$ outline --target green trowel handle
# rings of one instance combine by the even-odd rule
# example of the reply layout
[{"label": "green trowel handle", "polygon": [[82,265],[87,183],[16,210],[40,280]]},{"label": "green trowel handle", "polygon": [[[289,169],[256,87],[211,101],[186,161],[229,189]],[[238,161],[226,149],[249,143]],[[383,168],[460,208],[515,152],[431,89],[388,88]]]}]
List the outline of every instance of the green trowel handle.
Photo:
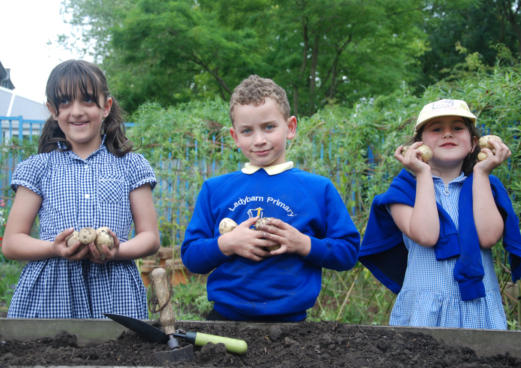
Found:
[{"label": "green trowel handle", "polygon": [[244,354],[247,350],[247,344],[244,340],[226,337],[203,333],[195,332],[187,332],[183,334],[176,333],[175,336],[185,338],[192,342],[197,346],[202,346],[208,343],[215,343],[213,344],[223,343],[226,347],[227,351],[239,354]]}]

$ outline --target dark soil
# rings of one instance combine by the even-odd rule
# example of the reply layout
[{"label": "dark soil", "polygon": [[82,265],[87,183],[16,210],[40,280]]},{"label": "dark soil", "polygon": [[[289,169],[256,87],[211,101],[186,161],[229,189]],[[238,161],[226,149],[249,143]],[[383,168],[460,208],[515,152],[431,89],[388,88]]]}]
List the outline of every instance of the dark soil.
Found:
[{"label": "dark soil", "polygon": [[447,345],[440,343],[431,336],[413,332],[404,332],[328,322],[311,323],[275,324],[259,328],[254,324],[246,324],[208,323],[203,332],[245,339],[248,344],[248,352],[243,355],[228,353],[222,344],[208,344],[203,347],[194,347],[194,358],[192,362],[177,363],[158,360],[154,353],[168,350],[167,345],[160,345],[144,341],[132,332],[125,332],[118,339],[95,345],[78,346],[75,336],[64,333],[52,338],[46,338],[30,341],[2,341],[0,336],[0,367],[36,365],[40,366],[82,366],[86,365],[107,366],[138,366],[193,367],[282,367],[286,368],[299,367],[311,368],[316,367],[452,367],[467,368],[476,367],[521,367],[521,360],[505,355],[499,355],[492,357],[478,357],[474,351],[468,348]]}]

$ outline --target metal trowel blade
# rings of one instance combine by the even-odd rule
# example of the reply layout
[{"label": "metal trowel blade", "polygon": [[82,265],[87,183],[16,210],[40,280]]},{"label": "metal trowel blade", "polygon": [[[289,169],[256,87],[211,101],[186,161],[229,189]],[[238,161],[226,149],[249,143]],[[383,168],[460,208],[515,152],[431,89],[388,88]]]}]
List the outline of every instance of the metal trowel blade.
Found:
[{"label": "metal trowel blade", "polygon": [[153,355],[154,359],[159,363],[190,361],[194,360],[193,345],[192,344],[181,347],[168,351],[154,352]]},{"label": "metal trowel blade", "polygon": [[106,316],[118,323],[137,333],[147,340],[151,342],[163,343],[166,344],[169,339],[168,335],[159,329],[150,325],[143,321],[129,317],[121,315],[105,313],[105,317]]}]

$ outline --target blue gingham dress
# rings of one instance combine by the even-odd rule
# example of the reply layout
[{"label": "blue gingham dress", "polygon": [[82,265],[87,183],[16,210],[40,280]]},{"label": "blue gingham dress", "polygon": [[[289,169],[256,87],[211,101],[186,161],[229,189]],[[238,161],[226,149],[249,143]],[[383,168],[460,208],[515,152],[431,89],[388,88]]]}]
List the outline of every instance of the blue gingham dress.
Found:
[{"label": "blue gingham dress", "polygon": [[[491,250],[480,250],[485,274],[483,280],[487,296],[469,301],[462,301],[460,294],[458,284],[453,274],[456,258],[440,261],[436,260],[434,249],[421,246],[414,242],[404,235],[404,241],[408,251],[408,264],[403,285],[398,295],[390,317],[390,325],[425,327],[437,327],[493,329],[507,329],[507,324],[498,283],[494,269],[493,260]],[[461,175],[446,186],[440,178],[433,177],[437,202],[447,211],[455,225],[458,226],[458,199],[465,176]]]},{"label": "blue gingham dress", "polygon": [[[122,157],[116,157],[108,151],[103,143],[99,149],[83,160],[71,151],[54,151],[33,156],[22,162],[16,168],[11,184],[14,190],[19,186],[26,187],[43,198],[38,215],[40,220],[40,239],[51,241],[66,228],[98,227],[107,226],[115,232],[122,243],[130,236],[132,217],[130,205],[130,191],[144,185],[156,186],[156,178],[147,160],[140,154],[128,153]],[[134,261],[112,261],[99,265],[86,260],[72,261],[62,258],[50,258],[44,260],[28,262],[22,272],[8,311],[9,318],[105,318],[103,313],[116,313],[140,319],[148,318],[146,291]]]}]

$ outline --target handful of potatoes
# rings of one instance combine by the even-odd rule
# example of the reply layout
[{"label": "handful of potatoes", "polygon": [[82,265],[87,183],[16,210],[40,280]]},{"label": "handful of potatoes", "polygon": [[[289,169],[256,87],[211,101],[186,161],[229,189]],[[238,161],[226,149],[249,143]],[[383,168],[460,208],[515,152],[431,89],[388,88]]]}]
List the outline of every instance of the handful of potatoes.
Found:
[{"label": "handful of potatoes", "polygon": [[[224,234],[225,233],[233,230],[237,225],[237,223],[233,220],[229,218],[223,218],[219,224],[219,230],[220,234]],[[254,226],[257,231],[261,226],[262,226],[269,222],[269,220],[272,218],[268,217],[264,218],[265,217],[260,217],[257,221]],[[280,244],[279,246],[278,244],[273,246],[267,247],[267,249],[271,251],[280,248]]]},{"label": "handful of potatoes", "polygon": [[[420,152],[422,161],[427,162],[432,158],[433,154],[433,153],[430,147],[424,144],[420,146],[416,149]],[[409,146],[403,146],[402,150],[402,154],[403,154],[411,147]]]},{"label": "handful of potatoes", "polygon": [[[491,143],[491,141],[495,140],[500,143],[502,143],[502,139],[498,136],[494,135],[486,135],[481,137],[480,138],[478,142],[478,143],[481,148],[488,148],[493,152],[491,153],[495,154],[495,151],[493,146]],[[477,157],[479,162],[487,158],[487,154],[484,152],[480,152]]]},{"label": "handful of potatoes", "polygon": [[80,243],[84,245],[87,245],[93,242],[101,253],[101,247],[105,246],[111,249],[114,247],[114,238],[110,235],[108,227],[101,227],[96,229],[89,227],[85,227],[79,231],[75,231],[70,235],[66,238],[66,242],[67,246],[74,246]]}]

